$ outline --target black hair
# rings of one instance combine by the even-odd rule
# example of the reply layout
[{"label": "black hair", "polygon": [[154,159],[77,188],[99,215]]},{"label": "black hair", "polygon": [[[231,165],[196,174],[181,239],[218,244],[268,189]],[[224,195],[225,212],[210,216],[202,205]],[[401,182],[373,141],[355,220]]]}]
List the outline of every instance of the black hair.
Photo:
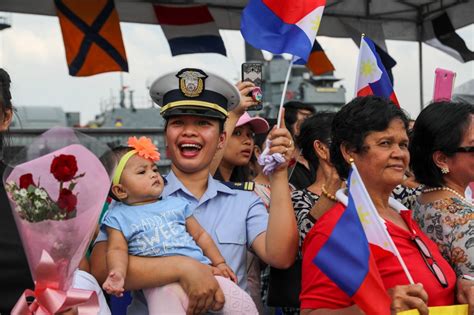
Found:
[{"label": "black hair", "polygon": [[284,118],[285,124],[291,135],[294,136],[293,132],[292,127],[297,121],[297,113],[298,109],[303,109],[311,111],[311,113],[315,113],[315,109],[311,105],[307,105],[301,102],[295,101],[291,101],[284,104],[285,112]]},{"label": "black hair", "polygon": [[109,192],[109,197],[117,201],[121,201],[115,195],[112,191],[112,180],[117,166],[120,160],[125,154],[133,149],[132,147],[122,146],[117,146],[103,155],[100,159],[110,177],[111,181]]},{"label": "black hair", "polygon": [[463,136],[470,124],[471,119],[470,115],[474,114],[474,105],[466,103],[445,101],[432,103],[421,112],[416,120],[413,130],[412,137],[409,148],[411,157],[410,165],[418,182],[431,187],[437,187],[446,184],[441,171],[436,165],[433,160],[433,152],[440,151],[449,156],[453,156],[462,141]]},{"label": "black hair", "polygon": [[[254,137],[254,151],[255,151],[256,146],[257,147],[262,151],[263,151],[265,142],[267,138],[269,132],[265,132],[267,133],[255,134]],[[258,164],[257,158],[255,154],[256,153],[252,152],[249,163],[249,173],[248,178],[250,179],[254,179],[258,174],[256,170],[255,165]]]},{"label": "black hair", "polygon": [[[255,176],[254,175],[250,166],[251,163],[256,161],[256,159],[253,152],[252,153],[248,165],[242,165],[234,166],[231,175],[229,179],[230,182],[243,182],[248,181]],[[255,146],[257,144],[256,139],[259,139],[259,145],[261,148],[266,138],[267,132],[262,134],[254,134],[253,137]],[[218,167],[213,177],[218,180],[225,181],[223,177]]]},{"label": "black hair", "polygon": [[319,112],[308,118],[302,123],[299,136],[296,139],[296,143],[302,151],[302,155],[309,163],[314,170],[317,170],[319,166],[319,160],[315,153],[313,144],[315,140],[318,140],[329,146],[330,145],[331,131],[331,127],[335,114],[330,112]]},{"label": "black hair", "polygon": [[[11,100],[12,99],[10,89],[11,80],[9,74],[2,68],[0,68],[0,105],[2,116],[8,111],[12,111],[13,115],[13,106]],[[0,132],[0,151],[2,151],[5,144],[5,132]]]},{"label": "black hair", "polygon": [[[250,157],[249,164],[245,165],[234,166],[231,175],[229,179],[230,182],[243,182],[251,180],[256,175],[250,166],[253,163],[257,163],[256,158],[254,152],[252,152]],[[264,132],[266,133],[253,134],[254,145],[258,146],[262,148],[268,134],[268,132]],[[218,167],[213,177],[218,180],[225,181],[223,177]]]},{"label": "black hair", "polygon": [[132,147],[122,146],[117,146],[112,149],[102,156],[100,159],[110,177],[112,177],[118,164],[120,160],[125,154],[133,149]]},{"label": "black hair", "polygon": [[[232,171],[229,181],[230,182],[242,182],[249,181],[251,173],[250,168],[247,164],[243,166],[235,166]],[[225,181],[218,167],[213,177],[215,179],[221,181]]]},{"label": "black hair", "polygon": [[258,146],[259,148],[263,150],[264,145],[268,135],[268,132],[264,132],[266,133],[255,134],[254,139],[254,145]]},{"label": "black hair", "polygon": [[368,96],[364,97],[357,97],[344,106],[335,115],[332,125],[332,141],[330,149],[331,161],[341,178],[347,178],[349,173],[350,166],[345,160],[339,147],[344,144],[349,149],[353,150],[357,153],[362,152],[365,138],[369,133],[386,130],[392,120],[399,119],[403,122],[406,130],[408,129],[408,118],[404,112],[391,101],[377,96]]},{"label": "black hair", "polygon": [[0,68],[0,94],[2,98],[2,104],[1,104],[3,112],[7,109],[12,109],[12,106],[10,88],[11,80],[9,75],[4,69]]}]

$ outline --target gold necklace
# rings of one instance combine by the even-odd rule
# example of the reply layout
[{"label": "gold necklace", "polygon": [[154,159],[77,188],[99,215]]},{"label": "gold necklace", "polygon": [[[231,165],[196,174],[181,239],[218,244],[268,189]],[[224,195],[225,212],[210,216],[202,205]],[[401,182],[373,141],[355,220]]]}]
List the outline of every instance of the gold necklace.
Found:
[{"label": "gold necklace", "polygon": [[466,203],[471,205],[472,207],[472,203],[467,200],[464,196],[455,190],[449,187],[445,186],[440,186],[442,187],[436,187],[424,189],[423,192],[424,193],[432,192],[437,191],[447,191],[452,193],[458,197],[460,199]]}]

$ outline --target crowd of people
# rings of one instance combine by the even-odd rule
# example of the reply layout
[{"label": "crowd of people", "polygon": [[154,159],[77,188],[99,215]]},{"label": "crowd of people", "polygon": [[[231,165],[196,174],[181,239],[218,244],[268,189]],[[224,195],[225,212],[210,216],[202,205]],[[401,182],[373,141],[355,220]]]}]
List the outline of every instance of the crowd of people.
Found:
[{"label": "crowd of people", "polygon": [[[392,314],[409,309],[417,309],[422,314],[428,314],[428,307],[468,303],[469,315],[474,313],[474,205],[466,193],[474,179],[474,105],[445,101],[430,104],[420,114],[412,127],[406,113],[389,100],[374,96],[359,97],[352,100],[335,113],[315,111],[313,107],[294,101],[284,104],[282,124],[278,127],[261,117],[252,117],[245,109],[256,104],[250,93],[254,86],[248,82],[235,84],[207,70],[188,68],[159,77],[151,86],[150,94],[165,120],[166,150],[172,166],[169,174],[160,174],[156,165],[159,155],[156,148],[148,138],[138,146],[136,138],[100,157],[111,178],[109,195],[112,199],[92,246],[92,252],[75,274],[74,287],[97,291],[101,314],[110,314],[107,298],[109,294],[121,297],[125,290],[133,292],[128,314],[200,314],[210,312],[235,314],[364,314],[351,297],[335,284],[313,261],[322,241],[328,238],[327,229],[344,213],[346,206],[335,194],[345,187],[352,163],[356,166],[375,207],[413,280],[407,278],[406,271],[395,256],[376,250],[371,251],[388,297]],[[9,314],[23,291],[35,288],[2,182],[0,197],[0,314]],[[14,112],[8,72],[0,68],[0,149],[8,150],[8,128]],[[263,172],[262,154],[280,157],[271,172]],[[2,175],[7,162],[2,160],[0,166]],[[74,314],[73,308],[64,312]]]}]

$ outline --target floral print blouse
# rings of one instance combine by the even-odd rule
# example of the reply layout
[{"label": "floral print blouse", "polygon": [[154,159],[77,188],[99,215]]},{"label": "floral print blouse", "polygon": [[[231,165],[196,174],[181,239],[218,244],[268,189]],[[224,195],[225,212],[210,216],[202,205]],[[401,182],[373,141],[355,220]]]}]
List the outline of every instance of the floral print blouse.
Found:
[{"label": "floral print blouse", "polygon": [[440,251],[445,258],[451,265],[458,276],[465,274],[474,275],[474,210],[473,205],[456,197],[437,200],[431,203],[421,204],[417,203],[414,208],[413,214],[415,219],[421,228],[431,239],[437,243]]}]

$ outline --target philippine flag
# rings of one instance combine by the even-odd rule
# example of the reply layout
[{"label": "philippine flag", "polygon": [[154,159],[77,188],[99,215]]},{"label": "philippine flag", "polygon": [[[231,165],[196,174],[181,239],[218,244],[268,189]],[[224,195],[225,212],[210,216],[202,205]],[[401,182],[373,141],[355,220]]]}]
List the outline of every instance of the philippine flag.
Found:
[{"label": "philippine flag", "polygon": [[390,80],[386,70],[376,50],[375,43],[366,36],[362,36],[360,47],[356,78],[356,96],[361,96],[374,95],[392,100],[399,108],[400,106],[394,91]]},{"label": "philippine flag", "polygon": [[[358,171],[356,165],[352,164],[351,174],[348,180],[349,186],[349,195],[353,202],[358,216],[368,241],[370,243],[372,251],[378,251],[378,256],[385,255],[394,255],[398,258],[400,263],[407,274],[408,279],[412,282],[410,274],[409,274],[398,250],[388,232],[384,221],[378,213]],[[341,201],[344,205],[348,206],[351,200],[344,194],[343,190],[339,190],[336,194],[337,199]],[[400,210],[406,208],[390,197],[389,204],[395,209]]]},{"label": "philippine flag", "polygon": [[[390,299],[386,292],[365,234],[357,213],[356,207],[352,197],[349,192],[349,202],[346,209],[340,203],[330,210],[334,219],[333,224],[316,224],[314,228],[318,228],[321,235],[328,235],[326,239],[322,238],[314,239],[309,246],[316,246],[316,254],[312,261],[322,272],[342,290],[367,314],[390,314]],[[304,248],[305,252],[310,248]]]},{"label": "philippine flag", "polygon": [[271,0],[250,0],[248,4],[243,11],[241,19],[241,32],[244,38],[248,43],[256,48],[266,50],[275,54],[287,53],[303,59],[305,64],[308,60],[308,57],[312,49],[321,20],[326,0],[295,0],[291,1]]},{"label": "philippine flag", "polygon": [[171,50],[173,56],[184,54],[201,53],[217,53],[226,56],[226,51],[223,40],[220,36],[219,31],[215,22],[206,5],[184,6],[160,5],[154,5],[154,10],[157,18],[169,43]]}]

